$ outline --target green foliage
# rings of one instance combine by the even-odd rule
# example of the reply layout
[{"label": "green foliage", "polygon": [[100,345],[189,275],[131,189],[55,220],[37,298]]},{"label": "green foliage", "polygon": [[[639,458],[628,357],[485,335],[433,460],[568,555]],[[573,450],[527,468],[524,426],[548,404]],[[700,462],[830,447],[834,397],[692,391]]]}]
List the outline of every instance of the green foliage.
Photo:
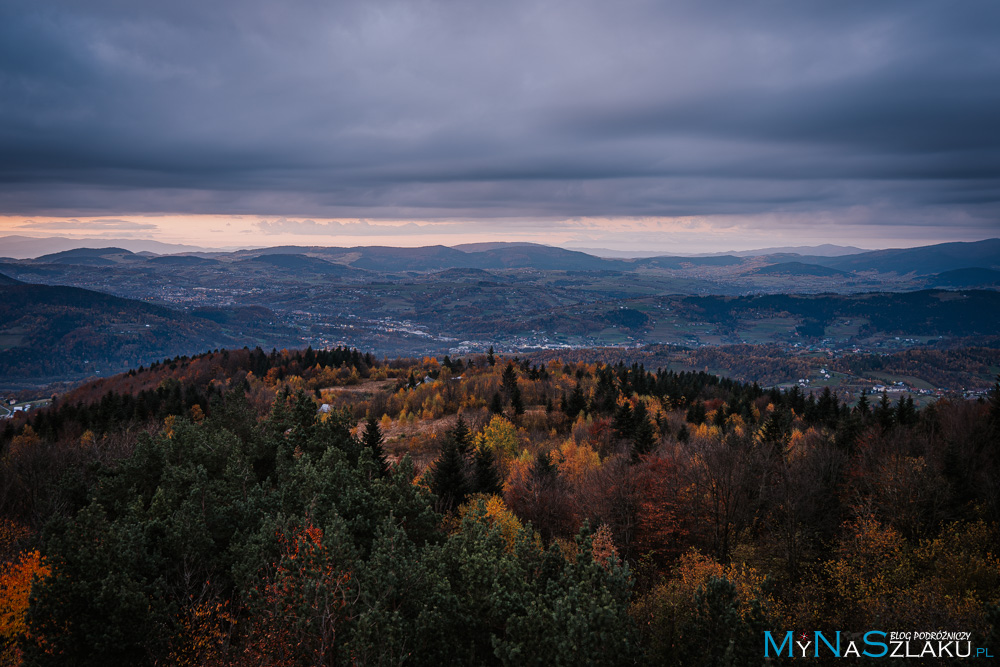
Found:
[{"label": "green foliage", "polygon": [[504,665],[633,665],[638,657],[635,629],[627,614],[630,580],[628,571],[614,557],[601,564],[594,559],[592,540],[585,527],[577,538],[578,551],[575,558],[567,562],[560,558],[554,548],[546,556],[552,570],[540,578],[539,587],[529,596],[523,610],[509,619],[508,638],[497,641],[497,652]]},{"label": "green foliage", "polygon": [[742,666],[762,663],[760,644],[763,632],[768,627],[760,604],[754,599],[748,612],[741,614],[735,585],[726,578],[711,577],[694,595],[695,613],[687,633],[682,651],[685,655],[684,664],[701,665],[707,667]]}]

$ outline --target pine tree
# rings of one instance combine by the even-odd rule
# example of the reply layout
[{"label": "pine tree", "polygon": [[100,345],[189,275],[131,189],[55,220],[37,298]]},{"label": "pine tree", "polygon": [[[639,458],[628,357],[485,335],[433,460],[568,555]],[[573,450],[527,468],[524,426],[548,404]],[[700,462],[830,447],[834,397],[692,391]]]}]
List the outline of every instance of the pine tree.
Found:
[{"label": "pine tree", "polygon": [[495,366],[496,360],[494,354],[494,349],[492,345],[489,348],[487,355],[487,361],[490,366]]}]

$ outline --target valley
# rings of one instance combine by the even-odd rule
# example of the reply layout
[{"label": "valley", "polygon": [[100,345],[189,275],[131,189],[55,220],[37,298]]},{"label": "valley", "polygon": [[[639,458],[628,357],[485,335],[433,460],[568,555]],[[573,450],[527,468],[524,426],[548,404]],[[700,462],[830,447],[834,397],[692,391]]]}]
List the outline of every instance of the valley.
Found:
[{"label": "valley", "polygon": [[[525,244],[489,244],[465,250],[436,246],[424,248],[333,248],[288,246],[231,252],[156,255],[115,248],[80,248],[32,258],[0,261],[5,299],[0,308],[0,375],[4,392],[118,372],[160,359],[224,347],[300,348],[358,347],[382,356],[467,355],[487,350],[550,357],[576,350],[600,349],[627,358],[653,355],[670,366],[704,369],[699,358],[717,347],[727,362],[710,366],[718,373],[733,373],[738,355],[770,360],[770,371],[758,364],[741,379],[785,386],[805,379],[824,387],[836,377],[810,377],[801,367],[837,362],[844,368],[835,385],[853,393],[897,380],[852,370],[850,359],[898,355],[909,350],[945,351],[957,347],[995,348],[1000,342],[1000,294],[994,284],[1000,261],[1000,240],[828,257],[783,253],[759,256],[669,257],[610,259],[554,247]],[[921,367],[908,385],[928,391],[979,391],[989,386],[996,364],[989,359],[942,382],[933,367]]]}]

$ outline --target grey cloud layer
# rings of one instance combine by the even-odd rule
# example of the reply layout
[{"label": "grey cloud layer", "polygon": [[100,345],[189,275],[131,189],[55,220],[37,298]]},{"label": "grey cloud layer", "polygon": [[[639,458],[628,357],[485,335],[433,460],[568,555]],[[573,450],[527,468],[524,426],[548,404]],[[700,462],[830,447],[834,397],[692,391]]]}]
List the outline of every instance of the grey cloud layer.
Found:
[{"label": "grey cloud layer", "polygon": [[406,218],[743,214],[867,207],[879,214],[952,221],[995,230],[1000,206],[1000,5],[992,0],[952,3],[915,0],[874,2],[621,2],[575,1],[484,3],[421,0],[359,3],[246,1],[152,3],[0,0],[0,209],[9,212],[179,212]]}]

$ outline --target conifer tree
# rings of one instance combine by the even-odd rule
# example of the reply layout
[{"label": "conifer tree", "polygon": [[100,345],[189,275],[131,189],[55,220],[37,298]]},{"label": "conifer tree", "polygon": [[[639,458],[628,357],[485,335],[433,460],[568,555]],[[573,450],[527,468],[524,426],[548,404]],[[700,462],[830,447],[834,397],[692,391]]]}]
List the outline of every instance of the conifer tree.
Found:
[{"label": "conifer tree", "polygon": [[866,419],[870,416],[871,412],[870,404],[868,398],[867,390],[865,388],[862,392],[854,411],[863,418]]},{"label": "conifer tree", "polygon": [[441,455],[435,463],[432,472],[430,482],[431,490],[441,501],[446,510],[456,508],[464,502],[469,492],[469,485],[465,471],[465,460],[454,441],[449,437],[442,449]]},{"label": "conifer tree", "polygon": [[901,425],[910,425],[916,422],[916,410],[911,396],[900,396],[896,409],[897,422]]},{"label": "conifer tree", "polygon": [[992,426],[996,429],[1000,429],[1000,375],[998,375],[997,380],[989,396],[989,420]]},{"label": "conifer tree", "polygon": [[374,414],[370,412],[367,418],[364,431],[362,435],[361,442],[362,447],[366,447],[372,450],[374,459],[379,467],[381,476],[385,476],[389,471],[389,467],[384,450],[384,438],[379,423]]},{"label": "conifer tree", "polygon": [[632,441],[634,434],[634,423],[632,407],[630,403],[626,401],[617,409],[614,419],[613,426],[619,439]]},{"label": "conifer tree", "polygon": [[586,409],[586,401],[579,380],[575,386],[569,398],[565,403],[564,411],[570,419],[575,419],[580,413]]},{"label": "conifer tree", "polygon": [[509,362],[502,373],[501,380],[502,391],[507,395],[508,399],[517,386],[517,373],[512,362]]},{"label": "conifer tree", "polygon": [[888,430],[894,423],[896,415],[890,400],[889,399],[886,391],[882,391],[882,396],[879,403],[874,410],[873,414],[876,420],[883,430]]},{"label": "conifer tree", "polygon": [[515,416],[521,416],[525,411],[523,401],[519,387],[515,383],[511,396],[511,407]]},{"label": "conifer tree", "polygon": [[696,425],[700,425],[704,423],[706,419],[706,409],[704,403],[700,400],[698,400],[688,408],[686,415],[686,422],[692,423]]},{"label": "conifer tree", "polygon": [[648,413],[644,402],[640,400],[637,405],[633,413],[633,430],[632,438],[633,446],[633,457],[650,453],[654,449],[656,442],[656,436],[654,427],[648,417]]},{"label": "conifer tree", "polygon": [[467,425],[461,414],[459,414],[454,427],[449,431],[448,436],[456,445],[460,453],[464,455],[468,450],[471,443],[471,435]]},{"label": "conifer tree", "polygon": [[494,452],[488,447],[481,447],[476,450],[474,465],[474,493],[502,495],[502,484],[496,468],[496,461]]}]

